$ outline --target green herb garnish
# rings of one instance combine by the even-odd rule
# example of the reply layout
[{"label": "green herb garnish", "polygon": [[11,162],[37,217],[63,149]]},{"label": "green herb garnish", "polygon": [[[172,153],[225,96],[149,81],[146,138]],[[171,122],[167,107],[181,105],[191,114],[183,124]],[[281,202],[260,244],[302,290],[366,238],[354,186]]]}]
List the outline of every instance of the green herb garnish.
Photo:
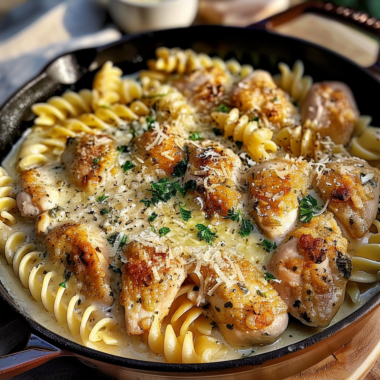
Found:
[{"label": "green herb garnish", "polygon": [[135,168],[135,166],[131,161],[127,160],[122,167],[124,171],[125,172],[126,172]]},{"label": "green herb garnish", "polygon": [[177,192],[181,187],[178,182],[169,182],[169,178],[163,178],[156,182],[152,182],[150,190],[152,194],[152,198],[149,200],[141,200],[140,202],[144,203],[148,207],[151,205],[155,205],[161,202],[168,202],[171,198],[177,194]]},{"label": "green herb garnish", "polygon": [[265,275],[265,280],[268,281],[272,280],[276,280],[275,276],[272,276],[274,275],[268,272],[266,272]]},{"label": "green herb garnish", "polygon": [[98,158],[94,158],[93,161],[93,162],[96,166],[99,162],[101,160]]},{"label": "green herb garnish", "polygon": [[226,219],[230,219],[234,221],[239,222],[240,220],[241,215],[241,211],[239,209],[235,214],[235,211],[233,207],[232,209],[228,210],[228,213],[226,217],[223,218]]},{"label": "green herb garnish", "polygon": [[203,139],[198,132],[194,132],[189,138],[190,140],[195,141],[203,140]]},{"label": "green herb garnish", "polygon": [[100,214],[103,215],[104,215],[108,214],[112,212],[112,208],[106,209],[108,208],[104,208],[100,210]]},{"label": "green herb garnish", "polygon": [[171,231],[170,228],[166,227],[162,227],[158,232],[159,232],[159,237],[162,237],[166,235]]},{"label": "green herb garnish", "polygon": [[117,149],[117,151],[121,153],[126,152],[130,151],[129,150],[129,147],[125,145],[121,145],[123,146],[118,146]]},{"label": "green herb garnish", "polygon": [[260,118],[257,116],[255,116],[251,121],[259,122]]},{"label": "green herb garnish", "polygon": [[262,297],[267,298],[266,294],[261,292],[261,291],[257,289],[257,291],[256,291],[258,295]]},{"label": "green herb garnish", "polygon": [[110,197],[107,195],[101,195],[103,196],[99,196],[97,199],[97,202],[100,203],[101,203],[108,198]]},{"label": "green herb garnish", "polygon": [[148,131],[152,130],[154,127],[155,120],[150,116],[147,116],[146,120],[147,124]]},{"label": "green herb garnish", "polygon": [[229,107],[225,106],[227,105],[221,104],[218,108],[218,112],[227,113],[229,112]]},{"label": "green herb garnish", "polygon": [[154,212],[149,216],[148,221],[150,223],[151,223],[159,216]]},{"label": "green herb garnish", "polygon": [[182,160],[178,162],[174,168],[173,173],[172,171],[172,176],[175,177],[180,177],[184,176],[185,173],[187,169],[187,163],[183,158]]},{"label": "green herb garnish", "polygon": [[179,207],[180,209],[180,213],[183,220],[187,222],[192,217],[191,215],[191,211],[189,210],[184,209],[181,205],[180,203]]},{"label": "green herb garnish", "polygon": [[115,233],[107,238],[107,240],[113,248],[116,242],[116,241],[120,235],[120,234],[123,235],[121,239],[118,247],[120,248],[124,246],[126,244],[127,240],[127,235],[126,235],[122,233]]},{"label": "green herb garnish", "polygon": [[59,284],[59,286],[66,289],[67,285],[67,283],[69,280],[72,274],[72,272],[71,272],[66,269],[65,269],[63,277],[64,277],[64,281]]},{"label": "green herb garnish", "polygon": [[300,202],[300,214],[299,221],[300,221],[304,223],[309,223],[312,219],[313,217],[318,215],[318,212],[323,208],[320,206],[318,206],[317,200],[310,195],[305,196]]},{"label": "green herb garnish", "polygon": [[213,240],[218,237],[217,236],[216,233],[212,232],[209,227],[206,226],[202,224],[198,224],[195,226],[198,230],[197,236],[199,240],[204,241],[211,245]]},{"label": "green herb garnish", "polygon": [[243,237],[246,237],[250,235],[254,228],[254,225],[248,220],[242,217],[241,220],[242,222],[241,227],[239,231],[239,235]]},{"label": "green herb garnish", "polygon": [[271,242],[269,239],[265,239],[260,243],[258,245],[262,246],[265,251],[271,253],[269,252],[273,252],[277,247],[277,244],[275,242]]}]

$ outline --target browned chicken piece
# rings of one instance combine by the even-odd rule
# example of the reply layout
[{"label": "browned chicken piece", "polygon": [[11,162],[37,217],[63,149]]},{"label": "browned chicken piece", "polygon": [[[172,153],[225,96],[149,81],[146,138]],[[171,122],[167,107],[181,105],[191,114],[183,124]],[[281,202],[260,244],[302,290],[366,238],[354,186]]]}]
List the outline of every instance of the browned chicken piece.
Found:
[{"label": "browned chicken piece", "polygon": [[351,138],[355,124],[359,116],[359,114],[355,100],[351,91],[348,86],[340,82],[324,82],[320,83],[316,83],[310,88],[301,108],[302,121],[305,125],[306,121],[310,119],[311,123],[306,123],[306,127],[310,127],[320,134],[321,137],[329,136],[334,143],[339,144],[347,145]]},{"label": "browned chicken piece", "polygon": [[83,190],[89,193],[94,193],[101,184],[104,184],[108,177],[113,176],[117,173],[118,168],[117,161],[117,150],[116,141],[108,135],[102,135],[84,134],[75,138],[69,138],[67,142],[66,149],[63,153],[61,159],[73,183],[78,189]]},{"label": "browned chicken piece", "polygon": [[345,231],[354,238],[360,238],[364,236],[370,227],[377,214],[379,198],[379,179],[380,177],[379,170],[372,167],[365,161],[357,158],[345,158],[331,163],[327,163],[320,176],[315,177],[314,184],[321,197],[325,202],[329,201],[328,209],[333,212]]},{"label": "browned chicken piece", "polygon": [[333,216],[329,211],[321,215],[313,218],[310,223],[302,225],[290,233],[274,254],[267,268],[281,283],[273,283],[274,287],[288,306],[291,314],[308,326],[324,327],[328,325],[339,309],[344,299],[346,285],[351,272],[351,261],[347,253],[348,242],[341,234],[340,230]]},{"label": "browned chicken piece", "polygon": [[231,98],[233,106],[238,107],[240,111],[253,117],[257,116],[262,119],[266,118],[276,129],[280,129],[286,126],[291,126],[295,123],[294,118],[296,114],[295,108],[284,91],[276,86],[271,76],[268,72],[261,70],[256,70],[246,78],[241,81],[233,88]]},{"label": "browned chicken piece", "polygon": [[177,259],[168,259],[169,253],[157,252],[155,248],[141,244],[136,242],[132,242],[123,249],[128,261],[123,267],[122,282],[122,288],[120,296],[120,304],[125,307],[125,316],[128,335],[139,335],[149,330],[154,317],[161,321],[169,312],[170,307],[174,300],[177,293],[185,279],[187,274],[183,264]]},{"label": "browned chicken piece", "polygon": [[[245,259],[230,260],[225,258],[219,258],[206,267],[202,267],[201,271],[204,278],[204,291],[206,295],[206,302],[204,314],[215,321],[226,340],[231,346],[238,347],[251,346],[255,344],[268,344],[273,342],[284,332],[288,324],[287,306],[270,283],[265,280],[263,273],[259,270],[249,261]],[[217,281],[221,281],[220,276],[221,271],[229,280],[236,271],[238,265],[241,275],[235,275],[240,281],[229,286],[224,282],[217,286]]]},{"label": "browned chicken piece", "polygon": [[106,242],[91,231],[90,226],[77,223],[68,223],[54,229],[48,233],[45,239],[45,246],[51,261],[60,265],[63,264],[67,270],[69,270],[80,284],[82,293],[87,297],[94,300],[99,300],[108,305],[112,304],[113,300],[111,293],[110,283],[108,271],[108,261],[107,259],[109,254]]},{"label": "browned chicken piece", "polygon": [[132,141],[133,153],[144,161],[144,166],[155,169],[160,169],[165,172],[166,175],[171,175],[174,169],[178,163],[186,158],[186,154],[178,145],[177,141],[179,136],[169,133],[168,129],[164,128],[161,132],[154,129],[146,132]]},{"label": "browned chicken piece", "polygon": [[218,214],[222,216],[227,216],[229,210],[237,207],[242,196],[238,188],[236,176],[241,166],[241,161],[233,152],[216,144],[210,145],[202,149],[189,143],[188,148],[189,163],[187,176],[184,179],[195,179],[197,185],[196,192],[203,200],[202,210],[206,213],[206,218],[211,218],[214,214]]},{"label": "browned chicken piece", "polygon": [[210,68],[205,68],[194,72],[175,81],[173,85],[188,99],[191,105],[200,111],[204,111],[219,104],[223,96],[226,92],[226,89],[231,81],[231,79],[227,73],[216,67],[212,67]]},{"label": "browned chicken piece", "polygon": [[252,200],[253,204],[253,215],[257,224],[267,238],[274,241],[279,242],[285,237],[288,232],[294,228],[298,219],[299,209],[299,205],[298,198],[307,194],[307,190],[311,183],[311,168],[309,163],[303,160],[299,159],[276,158],[276,159],[254,166],[252,170],[252,179],[249,181],[250,191],[253,196]]},{"label": "browned chicken piece", "polygon": [[48,167],[42,167],[37,169],[30,169],[22,172],[19,177],[19,184],[21,189],[16,198],[18,207],[22,216],[35,217],[47,210],[49,210],[57,206],[59,198],[59,194],[55,186],[54,175],[53,177]]}]

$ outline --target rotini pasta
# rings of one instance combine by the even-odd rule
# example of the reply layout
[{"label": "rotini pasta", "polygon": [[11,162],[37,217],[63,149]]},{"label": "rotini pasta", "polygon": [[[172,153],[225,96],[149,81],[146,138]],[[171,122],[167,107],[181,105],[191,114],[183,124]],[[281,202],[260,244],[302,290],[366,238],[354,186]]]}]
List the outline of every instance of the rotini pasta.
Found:
[{"label": "rotini pasta", "polygon": [[15,201],[13,193],[13,186],[11,186],[13,181],[2,167],[0,167],[0,222],[8,226],[12,226],[17,222],[11,211],[13,211],[17,209],[16,201]]},{"label": "rotini pasta", "polygon": [[354,137],[351,142],[349,149],[350,154],[364,159],[368,161],[380,160],[380,129],[368,126],[358,137]]},{"label": "rotini pasta", "polygon": [[245,147],[246,146],[253,160],[260,162],[271,157],[271,155],[277,151],[277,146],[271,139],[273,135],[272,131],[265,127],[259,128],[258,121],[250,121],[247,115],[240,116],[238,108],[234,108],[228,113],[216,112],[211,114],[218,128],[224,131],[224,136],[227,138],[231,136],[233,137],[234,141],[241,141]]},{"label": "rotini pasta", "polygon": [[177,298],[171,307],[169,317],[171,322],[166,325],[164,335],[161,331],[161,325],[158,319],[154,319],[147,338],[148,344],[151,350],[158,354],[163,354],[167,362],[172,363],[203,363],[212,361],[217,355],[220,359],[226,352],[226,347],[216,339],[211,337],[212,325],[211,321],[202,316],[202,308],[196,306],[196,304],[187,298],[187,293],[191,291],[194,285],[186,285],[181,288],[177,295]]},{"label": "rotini pasta", "polygon": [[46,310],[54,315],[59,324],[67,324],[71,333],[75,336],[79,336],[84,344],[94,343],[102,340],[105,344],[117,346],[118,342],[114,335],[115,329],[112,318],[103,317],[100,311],[93,305],[85,306],[87,303],[84,297],[80,295],[73,280],[68,280],[64,287],[59,283],[63,280],[62,270],[51,269],[50,266],[44,263],[43,253],[36,250],[36,245],[27,242],[26,234],[20,232],[14,232],[7,240],[5,246],[5,256],[8,264],[12,266],[15,273],[19,278],[23,286],[28,289],[35,300],[42,303]]}]

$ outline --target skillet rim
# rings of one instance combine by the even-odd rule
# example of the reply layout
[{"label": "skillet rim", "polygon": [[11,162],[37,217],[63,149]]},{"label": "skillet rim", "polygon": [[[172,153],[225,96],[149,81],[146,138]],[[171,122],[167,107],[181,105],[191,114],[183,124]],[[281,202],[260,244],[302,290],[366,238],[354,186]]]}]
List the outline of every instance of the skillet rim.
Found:
[{"label": "skillet rim", "polygon": [[[123,367],[145,371],[170,372],[185,372],[189,373],[218,371],[243,367],[255,367],[265,363],[305,349],[332,336],[368,315],[372,310],[380,304],[380,291],[358,309],[338,322],[309,337],[295,343],[264,353],[239,359],[207,363],[185,364],[166,363],[146,361],[117,356],[83,346],[59,335],[45,328],[27,316],[25,311],[19,308],[0,280],[0,296],[27,324],[33,333],[61,349],[69,351],[77,356]],[[89,51],[96,52],[93,62],[99,53],[130,41],[145,37],[157,36],[161,33],[189,31],[193,29],[215,29],[245,30],[255,33],[270,34],[289,43],[297,42],[305,46],[319,50],[323,55],[327,54],[342,60],[368,76],[380,86],[380,80],[372,72],[343,56],[322,46],[301,39],[280,34],[273,31],[257,28],[253,25],[246,28],[214,25],[198,25],[190,27],[169,29],[124,36],[118,40],[98,47],[85,48],[67,52],[59,55],[48,62],[40,72],[11,94],[0,107],[0,116],[5,108],[20,94],[46,75],[48,67],[60,58],[67,55]]]}]

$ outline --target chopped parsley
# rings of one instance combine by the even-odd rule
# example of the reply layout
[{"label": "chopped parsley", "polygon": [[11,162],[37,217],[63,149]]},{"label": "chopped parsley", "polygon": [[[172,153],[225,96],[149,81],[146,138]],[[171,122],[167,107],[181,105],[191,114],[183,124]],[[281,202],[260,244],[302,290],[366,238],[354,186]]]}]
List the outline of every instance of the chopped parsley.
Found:
[{"label": "chopped parsley", "polygon": [[190,140],[195,141],[203,140],[203,139],[199,133],[198,132],[194,132],[189,138]]},{"label": "chopped parsley", "polygon": [[239,209],[235,214],[235,211],[233,207],[232,209],[228,210],[228,212],[227,217],[224,217],[224,219],[230,219],[234,221],[239,222],[240,220],[241,212]]},{"label": "chopped parsley", "polygon": [[101,203],[108,198],[110,197],[107,195],[101,195],[103,196],[99,196],[97,199],[97,202],[100,203]]},{"label": "chopped parsley", "polygon": [[182,187],[177,180],[177,182],[169,182],[169,178],[163,178],[156,182],[151,182],[151,189],[147,190],[152,193],[152,199],[144,199],[139,201],[145,204],[147,207],[158,204],[160,202],[167,202],[179,192],[183,196],[183,198],[188,190],[194,190],[196,184],[194,180],[187,181]]},{"label": "chopped parsley", "polygon": [[227,105],[221,104],[218,108],[218,112],[227,113],[229,112],[229,107],[225,106]]},{"label": "chopped parsley", "polygon": [[275,276],[272,274],[268,272],[266,272],[265,275],[265,280],[268,281],[272,280],[276,280]]},{"label": "chopped parsley", "polygon": [[158,232],[159,232],[159,237],[162,237],[166,235],[171,231],[170,228],[166,227],[162,227]]},{"label": "chopped parsley", "polygon": [[67,285],[67,283],[71,277],[72,273],[73,272],[71,272],[66,269],[65,269],[63,277],[64,277],[64,281],[59,284],[59,286],[66,289]]},{"label": "chopped parsley", "polygon": [[261,292],[258,288],[257,291],[256,291],[258,295],[262,297],[267,298],[266,294]]},{"label": "chopped parsley", "polygon": [[179,207],[180,209],[180,213],[183,220],[187,222],[192,217],[191,215],[191,211],[189,210],[184,209],[181,205],[180,203]]},{"label": "chopped parsley", "polygon": [[182,160],[178,162],[174,168],[173,173],[172,171],[172,176],[175,177],[180,177],[184,176],[185,173],[187,169],[187,163],[183,158]]},{"label": "chopped parsley", "polygon": [[148,131],[152,130],[154,126],[155,121],[151,116],[147,116],[146,120],[147,124]]},{"label": "chopped parsley", "polygon": [[312,219],[314,216],[318,215],[318,212],[323,208],[320,206],[318,206],[317,200],[310,195],[305,196],[300,202],[300,214],[299,221],[303,222],[304,223],[309,223]]},{"label": "chopped parsley", "polygon": [[107,238],[108,243],[109,243],[113,248],[117,240],[120,235],[120,234],[123,235],[121,239],[119,244],[119,248],[123,247],[126,244],[127,240],[127,235],[123,234],[124,233],[115,233]]},{"label": "chopped parsley", "polygon": [[265,251],[270,253],[274,251],[277,247],[277,244],[275,242],[271,242],[269,239],[265,239],[258,245],[261,245]]},{"label": "chopped parsley", "polygon": [[125,172],[126,172],[135,168],[135,166],[131,161],[127,160],[122,167],[124,171]]},{"label": "chopped parsley", "polygon": [[198,224],[195,226],[198,230],[197,236],[199,240],[204,241],[205,241],[210,245],[211,245],[214,239],[218,237],[217,236],[216,233],[211,231],[209,227],[202,224]]},{"label": "chopped parsley", "polygon": [[149,217],[148,220],[149,223],[153,222],[158,216],[154,211]]},{"label": "chopped parsley", "polygon": [[242,217],[241,220],[242,222],[241,227],[239,231],[239,235],[243,237],[246,237],[250,235],[254,228],[254,225],[248,220]]},{"label": "chopped parsley", "polygon": [[212,129],[215,135],[218,136],[220,136],[224,133],[223,132],[221,129],[213,127]]},{"label": "chopped parsley", "polygon": [[278,101],[278,97],[276,97],[273,99],[273,103],[274,102]]},{"label": "chopped parsley", "polygon": [[94,158],[93,161],[93,162],[96,166],[99,162],[101,160],[98,158]]},{"label": "chopped parsley", "polygon": [[104,215],[108,214],[112,212],[112,207],[108,209],[106,208],[101,209],[100,212],[101,215]]},{"label": "chopped parsley", "polygon": [[261,119],[257,116],[255,116],[251,121],[259,122],[260,120]]},{"label": "chopped parsley", "polygon": [[129,150],[129,147],[125,145],[121,145],[123,146],[118,146],[117,149],[117,151],[121,153],[126,152],[130,151]]}]

